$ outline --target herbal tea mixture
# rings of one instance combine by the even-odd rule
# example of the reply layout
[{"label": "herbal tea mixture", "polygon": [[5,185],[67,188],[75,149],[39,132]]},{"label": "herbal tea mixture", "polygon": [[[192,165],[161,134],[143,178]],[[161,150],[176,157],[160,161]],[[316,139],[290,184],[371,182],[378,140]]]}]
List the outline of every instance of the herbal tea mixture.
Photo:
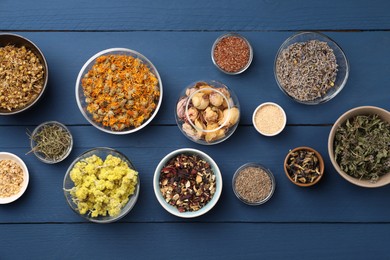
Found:
[{"label": "herbal tea mixture", "polygon": [[347,120],[345,124],[339,127],[336,132],[334,139],[334,149],[335,159],[341,169],[349,175],[355,178],[369,180],[375,183],[381,176],[390,172],[390,124],[382,119],[377,115],[359,115]]},{"label": "herbal tea mixture", "polygon": [[94,121],[108,127],[115,131],[120,131],[126,128],[134,127],[138,127],[152,115],[156,108],[160,96],[160,92],[158,84],[158,79],[140,59],[124,55],[108,55],[97,58],[95,63],[82,80],[82,85],[86,99],[88,113],[91,113]]},{"label": "herbal tea mixture", "polygon": [[181,154],[171,159],[164,167],[161,171],[159,181],[160,190],[165,201],[179,210],[179,212],[196,211],[200,209],[208,203],[212,198],[216,191],[216,177],[209,163],[197,155],[191,155]]},{"label": "herbal tea mixture", "polygon": [[311,101],[324,96],[335,84],[337,73],[337,66],[338,68],[336,57],[333,51],[326,42],[322,42],[317,40],[309,40],[311,41],[295,43],[289,46],[281,52],[276,61],[276,74],[279,81],[284,90],[292,97],[301,101]]},{"label": "herbal tea mixture", "polygon": [[70,173],[70,177],[75,186],[69,191],[75,204],[77,204],[77,208],[80,214],[89,214],[93,217],[104,216],[116,216],[120,214],[121,210],[129,200],[130,196],[134,194],[138,180],[138,172],[130,168],[127,163],[120,158],[109,154],[104,161],[95,154],[76,163]]},{"label": "herbal tea mixture", "polygon": [[44,67],[38,57],[30,50],[23,46],[19,47],[9,45],[4,47],[0,47],[0,109],[10,111],[24,108],[37,99],[43,88],[45,72]]},{"label": "herbal tea mixture", "polygon": [[18,164],[18,163],[12,160],[0,160],[0,197],[3,198],[12,196],[17,194],[21,190],[24,179],[24,174],[22,169]]},{"label": "herbal tea mixture", "polygon": [[289,151],[286,167],[288,173],[294,182],[305,184],[312,183],[318,179],[321,175],[320,164],[319,159],[315,153],[315,152],[307,150],[299,150],[295,151]]}]

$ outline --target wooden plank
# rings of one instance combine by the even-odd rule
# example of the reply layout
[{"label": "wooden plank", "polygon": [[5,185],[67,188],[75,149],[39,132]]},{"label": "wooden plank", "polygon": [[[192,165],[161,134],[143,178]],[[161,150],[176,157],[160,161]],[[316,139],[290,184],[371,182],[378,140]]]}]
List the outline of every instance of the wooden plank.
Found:
[{"label": "wooden plank", "polygon": [[[24,155],[28,150],[28,140],[23,127],[1,127],[0,132],[1,150],[17,154],[25,161],[30,171],[30,185],[24,196],[14,203],[0,207],[0,223],[82,222],[84,220],[71,211],[66,203],[62,189],[63,177],[72,160],[87,149],[99,146],[107,146],[115,148],[126,154],[134,163],[140,173],[141,189],[139,200],[130,214],[125,217],[121,222],[288,222],[390,222],[390,208],[386,205],[387,201],[379,198],[385,198],[388,194],[390,187],[367,189],[355,186],[347,182],[336,173],[331,164],[327,152],[327,139],[331,127],[287,127],[281,135],[271,138],[260,136],[252,127],[240,126],[231,138],[220,144],[212,146],[203,146],[195,144],[184,137],[175,126],[151,126],[131,136],[115,136],[102,133],[92,127],[70,127],[75,139],[75,147],[69,158],[56,165],[43,164],[32,155]],[[155,168],[160,160],[171,151],[184,147],[192,147],[208,153],[219,165],[223,176],[223,190],[220,200],[214,209],[202,217],[191,220],[183,220],[169,214],[159,205],[154,195],[152,181]],[[233,174],[238,167],[247,162],[260,162],[274,173],[277,184],[274,196],[266,204],[256,207],[244,205],[233,194],[231,182]],[[283,170],[283,161],[289,150],[298,146],[309,146],[315,148],[323,155],[325,162],[325,176],[317,186],[309,188],[299,188],[288,180]]]},{"label": "wooden plank", "polygon": [[0,125],[37,125],[43,121],[55,119],[67,124],[75,125],[88,123],[82,116],[76,104],[74,89],[77,76],[84,63],[94,54],[104,49],[114,47],[124,47],[140,51],[153,62],[161,75],[164,88],[163,104],[152,124],[175,124],[174,115],[175,104],[181,90],[192,82],[204,79],[214,79],[223,82],[236,92],[241,104],[241,124],[251,124],[252,113],[259,104],[266,101],[275,101],[285,108],[289,124],[332,124],[342,113],[351,108],[363,105],[375,105],[389,110],[388,93],[390,65],[388,61],[390,40],[390,32],[327,33],[343,47],[351,65],[350,77],[345,87],[338,96],[329,102],[318,106],[307,106],[293,102],[283,94],[276,84],[273,73],[273,65],[276,52],[283,41],[293,33],[287,32],[278,33],[272,32],[258,32],[244,33],[254,47],[254,60],[249,70],[241,75],[233,76],[223,74],[213,66],[210,56],[210,50],[214,40],[222,33],[218,32],[139,32],[111,33],[20,33],[36,43],[45,54],[49,65],[49,85],[44,97],[34,108],[20,115],[1,117]]},{"label": "wooden plank", "polygon": [[389,259],[388,243],[390,228],[390,224],[297,224],[213,223],[199,223],[195,224],[179,223],[163,224],[135,223],[121,224],[100,225],[94,224],[38,224],[1,225],[2,235],[0,239],[2,259],[92,259],[126,259],[130,258],[143,259],[174,259],[178,258],[193,259],[351,259]]},{"label": "wooden plank", "polygon": [[43,0],[31,2],[27,0],[19,1],[4,0],[0,4],[0,30],[121,30],[208,30],[212,31],[219,30],[306,30],[310,29],[333,30],[359,30],[390,29],[389,1],[355,1],[351,0],[343,1],[332,0],[328,1],[311,1],[309,4],[303,1],[234,1],[230,0],[214,1],[162,1],[143,0],[131,1],[119,0],[114,3],[103,1],[77,1]]}]

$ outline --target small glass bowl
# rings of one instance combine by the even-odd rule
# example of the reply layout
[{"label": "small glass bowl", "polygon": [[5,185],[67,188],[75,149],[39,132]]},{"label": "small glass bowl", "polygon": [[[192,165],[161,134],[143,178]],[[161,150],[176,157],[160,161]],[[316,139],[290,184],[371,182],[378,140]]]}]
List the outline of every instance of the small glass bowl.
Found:
[{"label": "small glass bowl", "polygon": [[[102,131],[108,133],[112,134],[119,135],[127,134],[135,132],[143,128],[150,123],[157,114],[162,103],[163,91],[162,81],[158,72],[154,65],[147,58],[141,54],[133,50],[124,48],[110,48],[112,49],[107,49],[100,52],[91,57],[84,65],[81,69],[79,73],[77,78],[75,91],[77,104],[82,114],[93,126]],[[122,55],[131,56],[138,59],[149,68],[149,69],[155,76],[158,80],[158,86],[160,93],[158,101],[156,102],[156,106],[153,112],[148,119],[143,122],[140,126],[136,127],[129,127],[119,131],[114,130],[109,127],[97,122],[93,120],[93,116],[87,109],[88,103],[87,105],[86,99],[82,85],[82,80],[86,74],[90,71],[93,66],[98,58],[102,56],[106,56],[109,55]]]},{"label": "small glass bowl", "polygon": [[[286,39],[279,49],[276,56],[274,63],[274,73],[275,79],[279,87],[282,91],[286,95],[293,100],[299,103],[307,105],[315,105],[324,103],[330,100],[336,96],[344,87],[347,81],[349,74],[349,63],[345,54],[341,48],[337,43],[327,36],[323,34],[316,32],[300,32]],[[277,61],[283,50],[287,49],[291,44],[302,42],[307,42],[311,40],[317,40],[322,42],[326,42],[333,51],[335,55],[337,64],[338,65],[336,79],[333,87],[326,92],[326,94],[320,97],[313,100],[306,101],[300,100],[290,95],[281,84],[278,77],[277,68]]]},{"label": "small glass bowl", "polygon": [[[247,39],[241,35],[236,33],[227,33],[218,37],[213,44],[211,51],[211,56],[213,64],[222,72],[231,75],[235,75],[243,73],[243,72],[249,68],[253,59],[253,49],[251,45]],[[241,68],[240,70],[232,72],[227,71],[220,67],[217,63],[214,56],[214,52],[217,45],[222,39],[226,38],[228,37],[236,37],[241,39],[248,45],[249,51],[249,59],[246,65]]]},{"label": "small glass bowl", "polygon": [[[44,122],[36,127],[32,133],[30,138],[30,142],[31,150],[38,159],[43,162],[49,164],[53,164],[58,163],[64,160],[71,153],[73,145],[73,138],[71,133],[69,129],[63,124],[59,122],[55,121],[46,121],[48,122]],[[50,126],[51,125],[55,125],[59,127],[64,131],[69,134],[70,140],[69,146],[64,154],[59,158],[55,160],[52,160],[48,158],[41,152],[35,150],[34,147],[36,146],[36,142],[33,139],[34,136],[41,131],[42,128],[46,126]]]},{"label": "small glass bowl", "polygon": [[21,168],[23,172],[23,182],[20,189],[18,193],[8,197],[0,197],[0,204],[7,204],[15,201],[21,197],[25,192],[28,186],[29,182],[29,172],[27,167],[23,160],[16,155],[11,153],[5,152],[0,152],[0,161],[3,160],[11,160],[17,163]]},{"label": "small glass bowl", "polygon": [[25,46],[27,49],[32,51],[38,58],[43,67],[44,72],[44,76],[42,89],[38,96],[27,105],[18,109],[14,109],[10,111],[5,109],[0,109],[0,115],[12,115],[20,113],[30,108],[39,101],[45,92],[48,80],[48,73],[49,75],[48,66],[45,57],[40,49],[33,42],[26,38],[16,34],[5,33],[0,35],[0,47],[4,47],[8,45],[12,45],[16,47],[20,47]]},{"label": "small glass bowl", "polygon": [[[237,169],[233,176],[232,183],[233,191],[237,198],[244,203],[248,205],[255,206],[263,204],[269,200],[272,197],[276,187],[276,182],[274,176],[271,171],[262,165],[257,163],[246,163]],[[262,169],[268,175],[271,180],[271,185],[272,185],[270,193],[263,199],[259,201],[255,202],[248,201],[248,200],[242,197],[236,189],[236,180],[241,171],[249,167],[253,167]]]},{"label": "small glass bowl", "polygon": [[175,117],[178,127],[187,138],[199,144],[210,145],[219,143],[230,137],[234,132],[238,125],[240,117],[240,108],[238,99],[234,92],[225,85],[217,81],[211,80],[209,81],[199,81],[191,84],[181,92],[177,102],[175,110]]},{"label": "small glass bowl", "polygon": [[132,209],[136,203],[139,195],[140,187],[140,179],[138,175],[137,184],[134,193],[129,199],[125,206],[121,210],[120,214],[113,217],[108,215],[106,216],[91,217],[90,214],[81,214],[78,210],[77,204],[74,202],[69,190],[74,187],[74,183],[70,177],[70,173],[73,168],[77,162],[84,160],[89,157],[95,155],[99,157],[103,160],[109,155],[114,155],[112,156],[119,157],[122,161],[126,162],[129,168],[136,170],[134,166],[130,160],[123,154],[118,151],[111,148],[103,147],[99,147],[88,150],[76,158],[69,167],[64,177],[63,186],[64,194],[67,202],[71,209],[76,213],[86,219],[92,222],[99,223],[109,223],[114,222],[122,218],[128,214]]}]

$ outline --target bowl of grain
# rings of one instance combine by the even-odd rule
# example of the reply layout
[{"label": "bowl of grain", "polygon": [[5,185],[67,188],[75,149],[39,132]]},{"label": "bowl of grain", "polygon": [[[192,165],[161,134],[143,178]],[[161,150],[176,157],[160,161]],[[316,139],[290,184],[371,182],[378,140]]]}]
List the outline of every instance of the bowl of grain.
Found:
[{"label": "bowl of grain", "polygon": [[337,43],[327,36],[317,32],[300,32],[290,37],[282,44],[277,53],[274,64],[274,73],[276,81],[279,87],[288,97],[297,102],[308,105],[314,105],[324,103],[335,97],[344,87],[347,81],[349,73],[349,64],[345,54],[341,48]]},{"label": "bowl of grain", "polygon": [[48,66],[45,57],[39,48],[31,41],[26,38],[19,35],[6,33],[8,34],[0,34],[0,56],[2,59],[0,65],[0,115],[11,115],[20,113],[32,107],[42,97],[47,85],[48,79]]},{"label": "bowl of grain", "polygon": [[23,160],[16,155],[11,153],[5,152],[0,152],[0,204],[7,204],[12,202],[18,199],[23,195],[27,188],[29,181],[29,172]]},{"label": "bowl of grain", "polygon": [[248,40],[243,36],[239,34],[235,33],[228,33],[222,35],[216,39],[212,47],[211,53],[211,57],[214,64],[219,70],[227,74],[232,75],[236,75],[241,73],[245,71],[250,65],[252,61],[253,57],[253,50]]},{"label": "bowl of grain", "polygon": [[232,182],[233,191],[237,198],[241,201],[248,205],[255,206],[263,204],[269,200],[272,196],[274,192],[276,185],[275,179],[271,171],[262,165],[257,163],[246,163],[237,169],[233,177]]},{"label": "bowl of grain", "polygon": [[125,48],[111,48],[102,51],[92,56],[84,65],[81,69],[77,78],[75,91],[77,104],[82,114],[88,122],[101,131],[112,134],[120,135],[133,133],[142,129],[150,123],[157,114],[162,102],[163,92],[162,82],[159,74],[152,62],[139,52]]},{"label": "bowl of grain", "polygon": [[252,117],[252,122],[256,130],[261,134],[265,136],[273,136],[277,135],[282,132],[285,127],[287,121],[287,117],[285,112],[282,107],[275,103],[271,102],[265,102],[258,106],[255,110]]}]

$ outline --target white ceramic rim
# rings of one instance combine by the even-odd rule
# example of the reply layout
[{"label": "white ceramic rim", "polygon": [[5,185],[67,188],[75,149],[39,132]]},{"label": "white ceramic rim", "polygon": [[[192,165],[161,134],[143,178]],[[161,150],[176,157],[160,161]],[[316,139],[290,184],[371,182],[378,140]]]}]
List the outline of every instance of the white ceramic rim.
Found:
[{"label": "white ceramic rim", "polygon": [[[31,136],[34,136],[40,128],[46,125],[58,125],[64,129],[65,131],[69,133],[70,137],[70,147],[61,159],[56,161],[50,161],[43,158],[35,151],[33,151],[34,155],[41,161],[48,164],[53,164],[58,163],[64,160],[68,157],[72,150],[73,146],[73,137],[69,129],[63,124],[57,121],[45,121],[36,127],[32,133]],[[34,147],[34,143],[35,143],[31,137],[30,140],[30,146],[32,150]]]},{"label": "white ceramic rim", "polygon": [[[101,51],[92,56],[83,66],[80,71],[77,78],[76,83],[75,93],[77,105],[78,105],[79,109],[84,117],[89,123],[98,129],[104,132],[117,135],[122,135],[126,134],[133,133],[140,130],[150,123],[154,118],[157,114],[160,108],[162,102],[163,96],[163,87],[162,83],[161,78],[158,71],[152,62],[139,52],[126,48],[110,48]],[[102,55],[111,52],[115,52],[122,52],[134,54],[140,57],[148,62],[146,65],[150,66],[156,73],[156,77],[158,78],[159,84],[160,94],[158,102],[156,107],[153,113],[149,118],[149,119],[142,123],[139,127],[132,129],[124,131],[113,131],[105,128],[99,125],[91,119],[89,117],[84,111],[79,99],[78,96],[79,88],[82,86],[79,83],[84,72],[87,66],[91,63],[98,57]]]},{"label": "white ceramic rim", "polygon": [[[153,179],[153,184],[154,192],[158,201],[163,208],[170,213],[178,217],[185,218],[194,218],[203,215],[209,211],[215,206],[219,199],[222,192],[223,185],[222,176],[219,168],[215,161],[211,157],[205,153],[199,150],[191,148],[182,148],[173,151],[166,155],[159,163],[156,168]],[[197,154],[208,162],[209,162],[213,170],[216,177],[216,183],[218,183],[215,194],[213,196],[212,200],[207,203],[204,207],[197,211],[180,213],[177,208],[168,204],[164,199],[160,191],[159,182],[160,170],[162,169],[169,159],[176,155],[182,154],[183,153]]]},{"label": "white ceramic rim", "polygon": [[[254,110],[252,117],[252,123],[257,132],[265,136],[275,136],[282,132],[284,129],[286,125],[287,121],[287,117],[285,112],[283,108],[279,105],[273,102],[265,102],[261,104]],[[260,131],[257,127],[255,121],[255,116],[258,110],[267,105],[271,105],[279,108],[282,112],[284,120],[284,123],[281,129],[278,131],[272,134],[267,134]]]},{"label": "white ceramic rim", "polygon": [[0,152],[0,160],[5,160],[9,159],[14,161],[22,168],[24,175],[23,185],[20,191],[16,194],[9,197],[4,198],[0,198],[0,204],[7,204],[12,202],[18,199],[23,195],[26,190],[28,186],[29,180],[29,174],[28,169],[26,165],[23,160],[16,155],[8,152]]},{"label": "white ceramic rim", "polygon": [[[243,36],[237,33],[233,32],[229,32],[218,37],[214,42],[212,46],[211,53],[211,58],[214,65],[222,72],[229,75],[237,75],[242,73],[248,69],[252,62],[253,58],[253,49],[251,45],[247,39]],[[219,67],[214,58],[214,51],[216,46],[219,41],[227,37],[231,37],[229,36],[234,36],[242,39],[246,42],[249,48],[249,52],[250,51],[248,63],[240,70],[236,72],[228,72]]]}]

